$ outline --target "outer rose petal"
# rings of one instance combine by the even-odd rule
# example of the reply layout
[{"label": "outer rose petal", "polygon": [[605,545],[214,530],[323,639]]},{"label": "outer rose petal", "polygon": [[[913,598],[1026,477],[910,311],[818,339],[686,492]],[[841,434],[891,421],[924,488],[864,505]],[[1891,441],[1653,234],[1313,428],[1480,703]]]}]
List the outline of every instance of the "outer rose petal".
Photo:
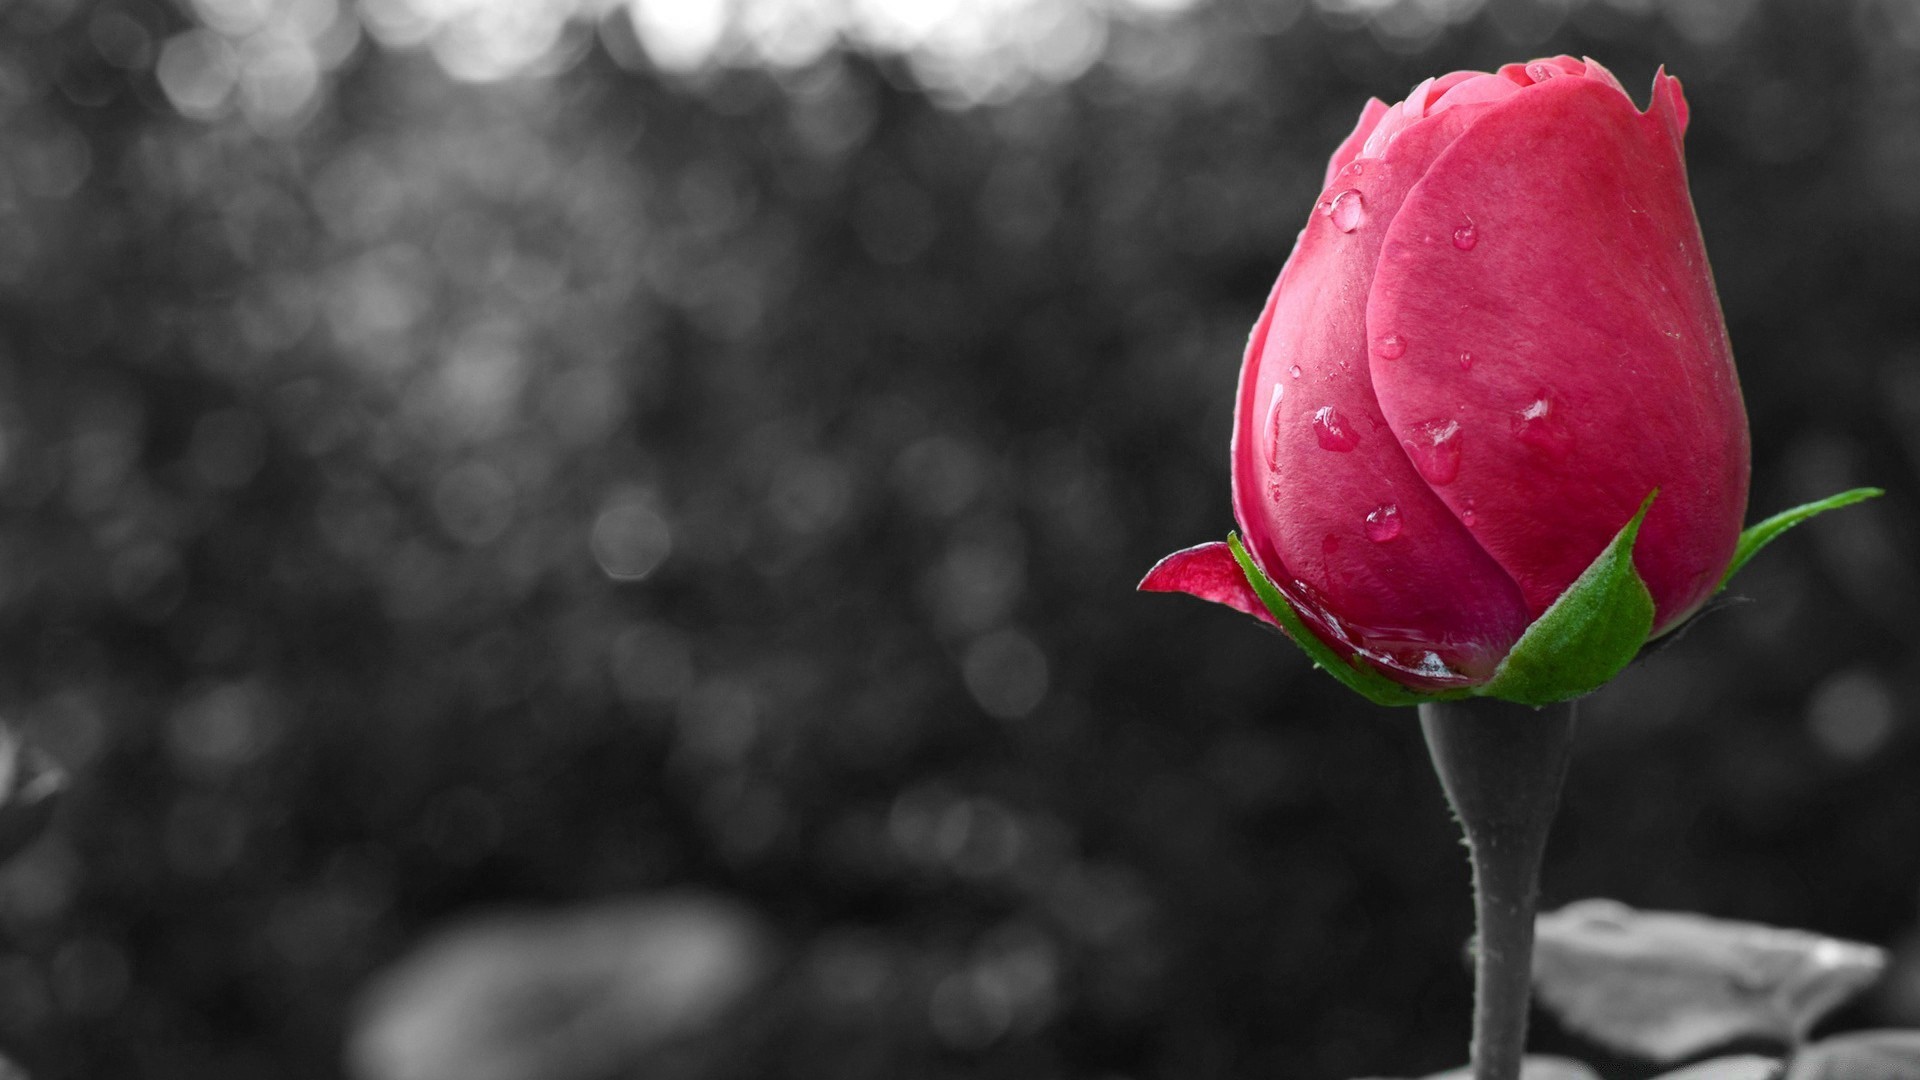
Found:
[{"label": "outer rose petal", "polygon": [[1650,107],[1651,111],[1660,116],[1670,129],[1677,146],[1683,138],[1689,121],[1689,108],[1683,96],[1680,80],[1666,74],[1663,66],[1656,74],[1654,82],[1653,100]]},{"label": "outer rose petal", "polygon": [[1140,592],[1183,592],[1205,600],[1223,604],[1273,625],[1279,626],[1251,586],[1225,542],[1211,542],[1172,553],[1159,561],[1138,585]]},{"label": "outer rose petal", "polygon": [[1623,94],[1627,92],[1616,76],[1609,70],[1590,57],[1582,57],[1582,63],[1584,64],[1586,77],[1603,81],[1617,89]]},{"label": "outer rose petal", "polygon": [[[1382,238],[1407,191],[1485,105],[1452,109],[1403,130],[1383,159],[1350,162],[1312,214],[1256,328],[1242,372],[1232,451],[1235,511],[1252,554],[1323,639],[1346,655],[1361,651],[1404,683],[1432,674],[1428,651],[1469,680],[1486,678],[1527,625],[1527,608],[1517,586],[1415,472],[1375,401],[1369,370],[1404,364],[1404,359],[1370,361],[1365,305]],[[1360,207],[1336,207],[1339,198],[1358,199]]]},{"label": "outer rose petal", "polygon": [[1535,85],[1555,77],[1568,76],[1585,76],[1587,68],[1584,61],[1563,54],[1558,56],[1504,65],[1499,69],[1498,74],[1513,81],[1522,86]]},{"label": "outer rose petal", "polygon": [[1520,92],[1522,88],[1511,81],[1496,75],[1477,75],[1451,87],[1428,107],[1428,114],[1432,115],[1455,106],[1500,100]]},{"label": "outer rose petal", "polygon": [[1429,80],[1421,85],[1427,87],[1425,100],[1420,103],[1423,115],[1432,114],[1435,104],[1449,92],[1462,83],[1478,78],[1489,77],[1483,72],[1468,70],[1456,70],[1438,78]]},{"label": "outer rose petal", "polygon": [[1340,145],[1330,159],[1323,185],[1330,186],[1339,172],[1355,159],[1373,130],[1388,111],[1388,106],[1376,98],[1370,98],[1364,107],[1355,128]]},{"label": "outer rose petal", "polygon": [[1360,150],[1359,157],[1363,159],[1376,159],[1384,155],[1386,148],[1399,133],[1421,119],[1419,112],[1410,107],[1405,100],[1390,106],[1375,126]]},{"label": "outer rose petal", "polygon": [[[1676,86],[1656,85],[1656,107],[1641,115],[1608,81],[1557,77],[1491,106],[1434,161],[1389,228],[1367,308],[1369,336],[1399,335],[1406,353],[1395,365],[1375,365],[1374,386],[1394,431],[1418,447],[1425,424],[1458,423],[1458,478],[1433,488],[1456,514],[1473,513],[1477,539],[1522,586],[1531,612],[1540,613],[1594,558],[1654,487],[1661,491],[1641,531],[1635,561],[1656,602],[1655,633],[1676,623],[1710,596],[1730,558],[1744,512],[1748,475],[1747,429],[1737,379],[1679,154]],[[1475,243],[1454,243],[1455,231],[1470,222]]]}]

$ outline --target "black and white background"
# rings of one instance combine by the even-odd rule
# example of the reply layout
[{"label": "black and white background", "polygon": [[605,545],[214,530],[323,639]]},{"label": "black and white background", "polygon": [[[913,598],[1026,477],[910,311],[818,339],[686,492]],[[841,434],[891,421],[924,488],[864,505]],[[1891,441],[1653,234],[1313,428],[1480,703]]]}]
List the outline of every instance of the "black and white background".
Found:
[{"label": "black and white background", "polygon": [[[1352,697],[1246,618],[1131,587],[1158,556],[1230,529],[1225,446],[1240,348],[1337,144],[1370,94],[1392,102],[1427,75],[1562,52],[1594,55],[1641,97],[1660,63],[1686,83],[1693,188],[1745,385],[1755,448],[1750,518],[1863,483],[1890,494],[1791,533],[1738,579],[1741,597],[1589,701],[1543,885],[1548,905],[1590,896],[1814,929],[1894,948],[1893,973],[1842,1024],[1920,1024],[1920,586],[1914,561],[1920,444],[1920,7],[1904,0],[121,0],[0,1],[0,714],[71,779],[47,832],[0,870],[0,1049],[34,1077],[381,1080],[1306,1078],[1426,1074],[1465,1059],[1467,871],[1412,719]],[[1589,1051],[1542,1018],[1535,1045]]]}]

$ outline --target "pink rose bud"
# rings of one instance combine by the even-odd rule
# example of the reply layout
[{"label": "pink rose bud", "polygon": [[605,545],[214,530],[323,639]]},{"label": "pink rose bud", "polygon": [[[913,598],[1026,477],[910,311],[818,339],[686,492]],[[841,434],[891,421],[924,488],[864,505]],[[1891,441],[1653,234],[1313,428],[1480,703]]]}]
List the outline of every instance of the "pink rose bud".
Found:
[{"label": "pink rose bud", "polygon": [[[1563,56],[1486,72],[1456,72],[1424,83],[1391,108],[1371,100],[1329,164],[1324,189],[1253,331],[1242,369],[1231,450],[1234,511],[1250,555],[1319,639],[1341,656],[1418,691],[1483,685],[1526,629],[1590,566],[1657,488],[1631,556],[1653,602],[1655,636],[1697,611],[1719,586],[1734,557],[1749,485],[1749,440],[1740,389],[1682,162],[1687,110],[1677,79],[1656,74],[1650,108],[1638,110],[1617,80],[1600,65]],[[1224,543],[1169,555],[1142,583],[1144,590],[1188,592],[1272,620]]]}]

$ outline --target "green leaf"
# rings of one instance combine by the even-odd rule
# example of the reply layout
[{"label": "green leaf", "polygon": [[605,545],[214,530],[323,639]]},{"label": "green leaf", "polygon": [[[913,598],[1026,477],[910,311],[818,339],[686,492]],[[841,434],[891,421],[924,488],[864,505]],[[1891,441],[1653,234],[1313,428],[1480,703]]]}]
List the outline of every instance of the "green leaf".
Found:
[{"label": "green leaf", "polygon": [[1651,595],[1632,564],[1632,551],[1640,526],[1658,491],[1649,494],[1639,510],[1594,561],[1525,632],[1496,670],[1492,679],[1475,691],[1481,695],[1540,707],[1589,693],[1607,682],[1631,661],[1650,634],[1655,610]]},{"label": "green leaf", "polygon": [[1392,681],[1377,672],[1357,666],[1341,657],[1309,630],[1296,610],[1253,560],[1236,534],[1229,533],[1228,546],[1251,586],[1276,620],[1316,666],[1322,668],[1349,688],[1376,704],[1387,706],[1407,706],[1449,695],[1421,694]]},{"label": "green leaf", "polygon": [[1719,588],[1724,590],[1732,578],[1752,557],[1773,540],[1792,527],[1816,515],[1882,495],[1885,490],[1864,486],[1781,512],[1743,531],[1739,538],[1733,558],[1722,579]]},{"label": "green leaf", "polygon": [[1886,954],[1880,948],[1805,932],[1680,912],[1640,911],[1612,901],[1595,899],[1575,903],[1537,918],[1533,977],[1539,1000],[1569,1027],[1614,1050],[1659,1062],[1673,1062],[1742,1038],[1764,1039],[1784,1046],[1795,1043],[1821,1018],[1872,984],[1885,968]]}]

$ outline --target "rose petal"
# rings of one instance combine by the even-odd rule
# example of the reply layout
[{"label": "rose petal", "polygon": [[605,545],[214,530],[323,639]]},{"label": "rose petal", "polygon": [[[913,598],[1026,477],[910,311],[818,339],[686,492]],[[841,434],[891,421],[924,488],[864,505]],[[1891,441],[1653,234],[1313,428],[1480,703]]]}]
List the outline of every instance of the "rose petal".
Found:
[{"label": "rose petal", "polygon": [[[1416,473],[1373,398],[1365,305],[1382,238],[1402,199],[1440,152],[1488,106],[1465,106],[1408,126],[1381,160],[1329,191],[1308,222],[1249,344],[1236,410],[1233,456],[1235,511],[1249,547],[1278,585],[1305,599],[1307,623],[1334,647],[1359,648],[1412,663],[1407,651],[1417,643],[1429,643],[1447,665],[1473,678],[1486,677],[1528,623],[1521,592]],[[1333,201],[1351,190],[1358,212],[1345,217]],[[1376,370],[1405,363],[1397,359],[1372,362]],[[1337,621],[1315,612],[1318,606],[1340,614]]]},{"label": "rose petal", "polygon": [[1495,75],[1479,74],[1450,88],[1428,108],[1428,115],[1435,115],[1455,106],[1496,101],[1520,92],[1522,88],[1511,80]]},{"label": "rose petal", "polygon": [[1388,110],[1388,106],[1375,97],[1368,100],[1354,129],[1336,150],[1329,162],[1323,186],[1331,186],[1339,172],[1356,158],[1371,132]]},{"label": "rose petal", "polygon": [[1684,98],[1680,80],[1666,74],[1663,66],[1655,75],[1653,98],[1650,109],[1668,128],[1677,147],[1683,139],[1688,124],[1689,108]]},{"label": "rose petal", "polygon": [[1597,79],[1606,83],[1624,94],[1628,92],[1612,72],[1590,57],[1581,57],[1582,62],[1585,67],[1585,74],[1587,78]]},{"label": "rose petal", "polygon": [[[1534,85],[1562,76],[1583,76],[1587,70],[1584,61],[1563,54],[1558,56],[1502,65],[1497,73],[1523,87]],[[1546,79],[1536,78],[1536,72],[1546,75]]]},{"label": "rose petal", "polygon": [[1180,592],[1225,605],[1274,625],[1278,625],[1252,588],[1227,544],[1223,542],[1211,542],[1175,552],[1163,558],[1150,570],[1137,587],[1142,592]]},{"label": "rose petal", "polygon": [[[1674,624],[1710,596],[1739,531],[1747,486],[1748,450],[1743,404],[1679,153],[1674,118],[1685,114],[1670,79],[1655,86],[1656,107],[1643,115],[1602,79],[1553,78],[1491,106],[1433,162],[1388,229],[1367,307],[1369,340],[1393,333],[1405,341],[1406,354],[1392,365],[1375,365],[1374,383],[1384,415],[1403,439],[1438,419],[1458,424],[1458,478],[1433,489],[1456,514],[1474,513],[1474,535],[1522,587],[1531,612],[1543,611],[1610,540],[1652,488],[1661,492],[1644,524],[1636,563],[1657,604],[1656,632]],[[1472,223],[1474,244],[1448,242],[1465,223]]]},{"label": "rose petal", "polygon": [[1436,103],[1455,87],[1464,82],[1479,78],[1495,77],[1479,71],[1462,70],[1452,72],[1431,80],[1422,85],[1428,86],[1426,99],[1421,102],[1424,115],[1432,115]]},{"label": "rose petal", "polygon": [[1417,85],[1407,96],[1402,103],[1407,114],[1413,121],[1424,117],[1431,92],[1437,81],[1437,77],[1429,77]]},{"label": "rose petal", "polygon": [[1417,112],[1410,112],[1406,102],[1402,101],[1390,106],[1367,138],[1359,154],[1360,159],[1376,159],[1384,155],[1387,145],[1403,130],[1421,118]]}]

